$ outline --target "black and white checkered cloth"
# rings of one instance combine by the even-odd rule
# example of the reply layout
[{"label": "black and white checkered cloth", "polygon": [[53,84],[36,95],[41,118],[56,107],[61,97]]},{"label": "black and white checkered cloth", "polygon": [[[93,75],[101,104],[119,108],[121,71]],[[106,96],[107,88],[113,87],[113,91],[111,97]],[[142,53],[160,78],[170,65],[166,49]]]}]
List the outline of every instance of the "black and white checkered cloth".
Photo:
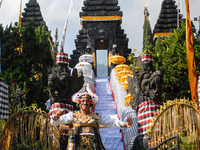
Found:
[{"label": "black and white checkered cloth", "polygon": [[151,123],[152,119],[154,116],[154,115],[157,111],[157,109],[160,109],[161,102],[159,101],[147,100],[149,101],[146,101],[142,103],[138,106],[138,116],[137,120],[138,124],[138,130],[137,128],[138,134],[139,135],[143,135],[147,134],[147,129],[149,129],[149,124]]},{"label": "black and white checkered cloth", "polygon": [[[63,109],[65,112],[66,113],[71,112],[69,111],[74,111],[74,109],[73,105],[61,103],[55,103],[50,107],[49,112],[50,117],[53,117],[54,113],[55,115],[56,113],[59,109]],[[62,128],[62,132],[65,134],[68,134],[69,130],[68,128],[64,128],[63,130]],[[65,124],[68,125],[70,124]]]},{"label": "black and white checkered cloth", "polygon": [[8,86],[5,82],[1,80],[0,83],[0,119],[8,119],[9,117],[9,99]]},{"label": "black and white checkered cloth", "polygon": [[150,54],[147,53],[143,55],[141,61],[142,65],[144,63],[148,63],[153,64],[153,56],[154,55]]},{"label": "black and white checkered cloth", "polygon": [[68,64],[69,60],[68,62],[68,54],[64,53],[57,53],[56,58],[56,62],[57,64],[60,63]]}]

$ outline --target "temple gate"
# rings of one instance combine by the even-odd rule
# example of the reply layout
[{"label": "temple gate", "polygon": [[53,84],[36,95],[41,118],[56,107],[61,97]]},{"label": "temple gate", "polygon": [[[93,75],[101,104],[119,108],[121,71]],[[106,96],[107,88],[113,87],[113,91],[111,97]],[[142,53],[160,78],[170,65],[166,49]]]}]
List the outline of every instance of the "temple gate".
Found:
[{"label": "temple gate", "polygon": [[70,55],[71,59],[69,63],[70,67],[74,67],[78,62],[78,58],[83,54],[87,53],[92,54],[95,58],[95,60],[93,66],[94,71],[97,76],[96,51],[99,50],[107,50],[108,52],[108,75],[109,75],[113,67],[114,66],[110,63],[109,58],[116,53],[127,58],[129,53],[131,53],[131,49],[128,49],[128,38],[126,38],[126,34],[124,34],[124,30],[122,28],[121,30],[122,16],[122,11],[118,11],[121,9],[118,5],[118,1],[116,0],[87,0],[85,1],[84,2],[84,7],[83,5],[82,10],[84,12],[80,12],[80,15],[82,28],[79,32],[79,35],[77,35],[77,39],[75,41],[76,46],[76,50],[73,50],[73,53],[74,54]]}]

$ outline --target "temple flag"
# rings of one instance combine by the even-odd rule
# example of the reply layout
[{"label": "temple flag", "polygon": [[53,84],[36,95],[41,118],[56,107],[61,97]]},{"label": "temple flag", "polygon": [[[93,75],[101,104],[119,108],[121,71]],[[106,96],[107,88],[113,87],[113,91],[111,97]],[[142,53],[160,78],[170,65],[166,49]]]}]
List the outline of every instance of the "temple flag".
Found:
[{"label": "temple flag", "polygon": [[186,44],[187,52],[188,68],[188,73],[190,86],[191,96],[193,102],[198,102],[197,87],[197,80],[196,69],[196,65],[194,56],[193,39],[192,25],[191,24],[190,15],[189,4],[189,0],[185,0],[186,8],[187,17],[186,18]]},{"label": "temple flag", "polygon": [[[22,0],[21,0],[20,5],[20,11],[19,18],[18,27],[18,31],[20,38],[21,38],[22,37],[21,30],[21,19],[22,5]],[[20,46],[16,48],[14,49],[19,52],[20,55],[22,52],[23,44],[22,40],[19,44],[20,44]],[[21,40],[21,39],[20,39],[20,40]]]},{"label": "temple flag", "polygon": [[61,44],[61,48],[60,52],[63,53],[64,51],[64,45],[66,33],[67,27],[68,22],[70,13],[74,2],[74,0],[71,0],[70,6],[68,12],[65,23],[63,33]]}]

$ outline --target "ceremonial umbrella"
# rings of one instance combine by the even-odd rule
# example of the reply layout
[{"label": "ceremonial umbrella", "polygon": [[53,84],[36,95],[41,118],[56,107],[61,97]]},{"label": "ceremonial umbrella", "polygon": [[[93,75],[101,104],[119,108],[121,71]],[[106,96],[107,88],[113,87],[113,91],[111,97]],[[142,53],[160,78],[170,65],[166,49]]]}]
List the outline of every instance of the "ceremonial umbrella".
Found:
[{"label": "ceremonial umbrella", "polygon": [[122,83],[128,80],[128,76],[134,77],[133,76],[132,74],[127,74],[129,75],[125,75],[120,78],[119,79],[121,83],[122,81]]},{"label": "ceremonial umbrella", "polygon": [[116,75],[117,80],[118,79],[123,76],[126,75],[131,74],[129,75],[133,75],[133,73],[127,70],[122,70],[124,71],[119,71]]},{"label": "ceremonial umbrella", "polygon": [[132,76],[134,75],[129,74],[127,75],[125,75],[118,78],[118,80],[119,84],[123,84],[124,82],[128,80],[128,76],[134,77]]},{"label": "ceremonial umbrella", "polygon": [[124,70],[124,69],[130,71],[131,68],[127,65],[125,64],[119,64],[121,65],[117,65],[115,68],[115,72],[118,72]]},{"label": "ceremonial umbrella", "polygon": [[125,106],[129,106],[129,104],[131,100],[133,97],[130,93],[125,97]]},{"label": "ceremonial umbrella", "polygon": [[128,84],[128,83],[129,82],[125,81],[123,87],[126,91],[127,90],[129,89]]},{"label": "ceremonial umbrella", "polygon": [[110,57],[110,61],[114,64],[122,64],[126,62],[126,58],[122,56],[118,55],[113,55],[115,56]]},{"label": "ceremonial umbrella", "polygon": [[92,69],[92,65],[90,63],[86,62],[80,62],[74,67],[77,68],[78,71],[82,70],[83,72],[83,74],[84,76],[88,74],[88,75],[91,74]]},{"label": "ceremonial umbrella", "polygon": [[85,55],[81,55],[79,58],[79,62],[90,62],[90,63],[94,62],[94,56],[93,56],[90,54],[83,54]]}]

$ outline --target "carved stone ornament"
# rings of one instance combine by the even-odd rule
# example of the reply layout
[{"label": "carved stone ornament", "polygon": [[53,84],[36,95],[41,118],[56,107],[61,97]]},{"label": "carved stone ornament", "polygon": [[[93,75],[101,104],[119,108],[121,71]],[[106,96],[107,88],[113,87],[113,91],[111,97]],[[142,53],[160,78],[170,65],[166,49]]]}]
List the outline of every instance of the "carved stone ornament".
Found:
[{"label": "carved stone ornament", "polygon": [[160,101],[161,91],[163,80],[163,75],[161,71],[159,70],[155,71],[152,63],[143,63],[142,61],[142,69],[138,72],[135,68],[133,72],[134,76],[132,77],[129,76],[128,79],[128,85],[130,93],[133,97],[133,98],[130,103],[132,108],[136,110],[139,105],[139,104],[148,100]]},{"label": "carved stone ornament", "polygon": [[78,74],[77,69],[75,69],[71,70],[71,75],[67,64],[58,63],[56,67],[56,70],[49,75],[48,80],[49,95],[50,95],[51,104],[58,102],[59,103],[72,104],[71,96],[82,88],[84,82],[82,73],[80,71]]}]

